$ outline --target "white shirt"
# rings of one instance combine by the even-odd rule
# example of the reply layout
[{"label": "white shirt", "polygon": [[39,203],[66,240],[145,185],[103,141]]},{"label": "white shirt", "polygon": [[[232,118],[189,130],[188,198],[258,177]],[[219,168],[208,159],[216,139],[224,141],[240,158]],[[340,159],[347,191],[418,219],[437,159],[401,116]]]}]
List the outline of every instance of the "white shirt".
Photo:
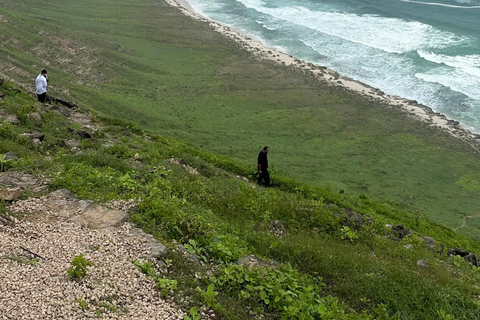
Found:
[{"label": "white shirt", "polygon": [[35,81],[36,89],[36,93],[40,95],[41,94],[45,93],[47,91],[46,89],[48,84],[46,78],[41,74],[39,74],[36,79]]}]

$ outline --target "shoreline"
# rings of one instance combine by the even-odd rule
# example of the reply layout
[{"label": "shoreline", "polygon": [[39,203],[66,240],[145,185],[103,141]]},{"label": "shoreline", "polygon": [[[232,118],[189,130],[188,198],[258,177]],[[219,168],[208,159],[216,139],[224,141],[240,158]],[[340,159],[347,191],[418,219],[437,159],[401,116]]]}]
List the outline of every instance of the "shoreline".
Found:
[{"label": "shoreline", "polygon": [[370,86],[364,83],[342,75],[337,72],[326,67],[307,62],[280,51],[274,48],[268,47],[258,40],[252,39],[251,35],[213,20],[201,15],[194,10],[187,0],[164,0],[168,4],[178,8],[181,13],[193,19],[209,23],[213,30],[235,41],[256,58],[262,60],[270,60],[286,66],[291,67],[306,74],[312,75],[319,81],[325,82],[327,85],[343,87],[348,90],[387,104],[393,107],[399,107],[405,111],[408,116],[432,126],[440,129],[465,142],[476,151],[480,153],[480,131],[476,132],[468,128],[463,124],[458,121],[447,118],[444,114],[435,112],[433,109],[414,100],[404,98],[394,95],[389,95],[378,89]]}]

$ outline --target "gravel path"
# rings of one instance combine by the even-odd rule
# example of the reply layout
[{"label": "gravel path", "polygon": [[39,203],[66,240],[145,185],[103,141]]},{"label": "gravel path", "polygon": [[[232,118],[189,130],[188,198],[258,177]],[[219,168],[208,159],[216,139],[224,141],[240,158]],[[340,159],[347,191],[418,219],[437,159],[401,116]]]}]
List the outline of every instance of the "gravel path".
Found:
[{"label": "gravel path", "polygon": [[[21,221],[12,226],[0,225],[0,319],[80,319],[95,318],[99,315],[104,319],[183,319],[184,313],[171,303],[164,300],[152,282],[136,269],[132,262],[147,253],[148,249],[141,239],[130,233],[131,227],[128,222],[116,228],[95,230],[77,226],[69,222],[58,222],[50,223]],[[80,254],[95,264],[89,268],[87,276],[79,282],[69,279],[66,272],[73,258]],[[33,256],[20,247],[26,248],[44,258],[32,263]],[[84,311],[76,301],[84,300],[87,306]]]}]

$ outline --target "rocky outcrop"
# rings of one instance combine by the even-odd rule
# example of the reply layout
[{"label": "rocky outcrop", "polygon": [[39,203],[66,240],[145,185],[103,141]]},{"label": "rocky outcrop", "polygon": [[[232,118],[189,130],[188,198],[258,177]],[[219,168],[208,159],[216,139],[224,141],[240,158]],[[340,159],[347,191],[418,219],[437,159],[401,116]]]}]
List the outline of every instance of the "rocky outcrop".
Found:
[{"label": "rocky outcrop", "polygon": [[18,160],[18,156],[13,152],[8,152],[1,155],[3,156],[5,160],[16,161]]},{"label": "rocky outcrop", "polygon": [[402,239],[406,237],[408,235],[413,233],[411,230],[407,229],[405,229],[403,225],[394,225],[396,226],[391,226],[391,228],[394,234],[394,236],[398,238],[398,239]]},{"label": "rocky outcrop", "polygon": [[436,242],[433,238],[429,237],[421,237],[420,239],[424,240],[425,245],[430,249],[434,251],[436,250]]},{"label": "rocky outcrop", "polygon": [[129,219],[128,213],[122,211],[116,210],[111,210],[102,206],[94,204],[92,204],[87,207],[85,211],[80,214],[73,217],[70,220],[80,224],[80,225],[94,229],[100,229],[114,227],[119,225]]},{"label": "rocky outcrop", "polygon": [[40,177],[36,177],[32,175],[22,172],[2,172],[0,175],[0,187],[4,187],[11,188],[19,187],[22,189],[30,192],[36,194],[43,192],[47,188],[48,184],[48,179]]},{"label": "rocky outcrop", "polygon": [[14,187],[16,188],[8,188],[0,189],[0,200],[7,201],[12,201],[20,197],[22,193],[22,189],[18,187]]}]

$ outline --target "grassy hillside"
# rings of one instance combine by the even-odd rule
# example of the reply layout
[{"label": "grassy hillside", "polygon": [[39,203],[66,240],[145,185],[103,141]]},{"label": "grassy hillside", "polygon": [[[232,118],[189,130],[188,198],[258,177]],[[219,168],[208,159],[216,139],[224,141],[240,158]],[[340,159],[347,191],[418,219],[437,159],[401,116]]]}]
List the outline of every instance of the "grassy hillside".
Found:
[{"label": "grassy hillside", "polygon": [[[401,112],[340,89],[315,82],[311,78],[270,62],[258,62],[233,42],[211,31],[207,24],[193,21],[160,1],[108,0],[69,2],[50,0],[45,2],[4,0],[0,6],[1,68],[3,74],[30,87],[36,74],[46,66],[50,72],[51,93],[89,107],[101,114],[131,121],[148,130],[183,140],[205,149],[229,156],[253,168],[257,153],[263,145],[271,146],[270,160],[275,171],[319,187],[329,187],[334,193],[341,189],[354,196],[364,194],[410,210],[424,213],[436,221],[452,228],[460,227],[463,217],[476,215],[480,209],[480,157],[466,145],[441,132],[409,119]],[[459,232],[475,239],[480,239],[479,218],[472,218]]]},{"label": "grassy hillside", "polygon": [[[456,234],[450,230],[423,217],[362,196],[356,197],[302,184],[276,174],[277,188],[260,188],[237,175],[248,175],[250,168],[230,158],[207,152],[176,140],[148,133],[133,124],[89,114],[99,131],[88,129],[93,138],[75,134],[76,130],[87,130],[80,125],[71,122],[64,115],[83,110],[62,111],[62,106],[50,106],[44,113],[30,96],[20,91],[9,82],[0,88],[7,95],[0,103],[3,118],[16,114],[21,124],[15,126],[0,118],[0,154],[13,151],[19,156],[18,161],[3,162],[7,171],[24,171],[49,178],[49,191],[65,187],[84,199],[92,199],[99,203],[119,199],[126,200],[135,199],[139,206],[130,214],[131,220],[171,248],[170,253],[157,270],[153,264],[137,262],[137,266],[156,281],[159,289],[187,310],[203,305],[214,310],[220,319],[451,319],[480,319],[478,296],[479,270],[459,257],[440,255],[427,248],[419,237],[428,233],[450,248],[457,245],[476,252],[480,251],[478,243]],[[278,269],[241,267],[236,263],[239,258],[249,254],[276,261]],[[387,224],[409,224],[416,233],[399,241]],[[176,243],[182,245],[202,263],[193,265],[181,254],[175,251]],[[46,135],[42,143],[35,143],[20,134],[38,130]],[[365,223],[357,223],[347,218],[350,211],[360,213]],[[81,150],[59,146],[72,139],[78,140]],[[8,204],[1,202],[0,215],[8,214]],[[426,259],[429,268],[417,266],[418,259]]]}]

